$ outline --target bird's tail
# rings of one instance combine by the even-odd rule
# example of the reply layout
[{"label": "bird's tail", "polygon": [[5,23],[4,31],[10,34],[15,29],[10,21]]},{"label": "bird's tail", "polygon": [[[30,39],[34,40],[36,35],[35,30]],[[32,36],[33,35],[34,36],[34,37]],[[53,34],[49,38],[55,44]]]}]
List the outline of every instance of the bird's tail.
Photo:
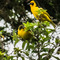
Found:
[{"label": "bird's tail", "polygon": [[53,21],[52,21],[50,21],[51,23],[54,27],[55,29],[56,25]]},{"label": "bird's tail", "polygon": [[45,13],[44,16],[47,20],[48,21],[54,26],[55,29],[56,25],[50,18],[51,17],[48,17]]}]

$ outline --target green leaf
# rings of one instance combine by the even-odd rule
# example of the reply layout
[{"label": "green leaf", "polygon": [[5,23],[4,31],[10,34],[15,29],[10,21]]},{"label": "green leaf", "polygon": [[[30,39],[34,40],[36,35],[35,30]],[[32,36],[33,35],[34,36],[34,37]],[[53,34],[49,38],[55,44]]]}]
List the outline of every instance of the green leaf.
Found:
[{"label": "green leaf", "polygon": [[30,49],[29,42],[27,42],[26,50],[30,51]]},{"label": "green leaf", "polygon": [[13,30],[13,37],[12,35],[13,39],[14,41],[15,39],[15,43],[14,46],[18,43],[19,39],[18,40],[18,36],[15,32],[15,30]]},{"label": "green leaf", "polygon": [[24,49],[25,45],[27,42],[28,41],[24,41],[22,45],[22,49]]},{"label": "green leaf", "polygon": [[49,48],[45,48],[43,47],[41,51],[44,52],[42,51],[47,52],[48,52]]},{"label": "green leaf", "polygon": [[1,29],[0,34],[1,36],[3,31]]},{"label": "green leaf", "polygon": [[13,60],[13,56],[11,56],[11,60]]},{"label": "green leaf", "polygon": [[58,57],[54,56],[52,56],[58,60],[60,60]]},{"label": "green leaf", "polygon": [[56,44],[60,43],[60,39],[56,38],[55,42]]},{"label": "green leaf", "polygon": [[6,60],[6,58],[3,58],[3,60]]},{"label": "green leaf", "polygon": [[50,1],[49,5],[53,6],[55,5],[51,2]]},{"label": "green leaf", "polygon": [[24,53],[28,56],[29,56],[29,52],[27,51],[25,52]]},{"label": "green leaf", "polygon": [[44,41],[43,42],[47,41],[52,38],[48,36],[42,40]]},{"label": "green leaf", "polygon": [[15,42],[14,47],[19,41],[19,39],[16,39]]},{"label": "green leaf", "polygon": [[33,50],[32,53],[38,53],[38,51]]},{"label": "green leaf", "polygon": [[35,12],[38,12],[38,15],[44,14],[42,13],[48,11],[43,9],[44,8],[39,8],[38,11]]},{"label": "green leaf", "polygon": [[4,54],[4,52],[3,54],[0,50],[0,56],[3,56]]},{"label": "green leaf", "polygon": [[48,56],[44,56],[46,57],[42,58],[42,60],[49,60]]},{"label": "green leaf", "polygon": [[34,49],[34,46],[32,45],[29,46],[31,47],[29,48]]},{"label": "green leaf", "polygon": [[50,25],[48,21],[43,21],[45,22],[41,23],[47,26],[49,26]]},{"label": "green leaf", "polygon": [[32,23],[26,22],[28,23],[23,23],[24,27],[25,25],[26,30],[24,31],[32,30],[33,30],[33,29],[36,24],[37,23]]},{"label": "green leaf", "polygon": [[11,57],[9,56],[7,56],[7,60],[10,60]]},{"label": "green leaf", "polygon": [[24,57],[21,56],[22,60],[25,60]]},{"label": "green leaf", "polygon": [[47,53],[43,53],[41,56],[47,55]]},{"label": "green leaf", "polygon": [[46,28],[46,31],[48,34],[56,30],[53,29],[50,29]]}]

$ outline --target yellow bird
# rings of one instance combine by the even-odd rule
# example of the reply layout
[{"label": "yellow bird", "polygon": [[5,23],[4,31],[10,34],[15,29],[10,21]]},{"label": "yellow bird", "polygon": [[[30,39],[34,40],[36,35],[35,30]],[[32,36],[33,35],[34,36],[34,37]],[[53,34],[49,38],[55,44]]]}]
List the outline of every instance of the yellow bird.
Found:
[{"label": "yellow bird", "polygon": [[32,36],[31,32],[29,31],[25,31],[26,28],[22,25],[21,24],[18,28],[18,36],[24,39],[25,40],[29,40]]},{"label": "yellow bird", "polygon": [[[43,21],[47,21],[50,22],[55,28],[55,24],[50,18],[50,16],[46,11],[45,12],[43,8],[36,7],[38,6],[36,5],[35,1],[31,1],[31,2],[27,4],[30,5],[31,11],[34,16],[37,20]],[[38,12],[39,8],[41,11],[39,16],[39,10]]]},{"label": "yellow bird", "polygon": [[37,39],[31,34],[31,31],[25,31],[26,28],[22,25],[21,24],[18,28],[18,36],[23,39],[26,40],[27,40],[32,43],[32,42],[36,43]]}]

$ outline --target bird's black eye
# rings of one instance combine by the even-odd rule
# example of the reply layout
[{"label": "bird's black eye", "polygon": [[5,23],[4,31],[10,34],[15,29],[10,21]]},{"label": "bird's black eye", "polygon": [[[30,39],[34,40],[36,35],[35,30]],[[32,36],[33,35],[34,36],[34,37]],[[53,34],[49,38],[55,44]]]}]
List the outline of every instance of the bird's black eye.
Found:
[{"label": "bird's black eye", "polygon": [[20,29],[23,29],[23,26],[21,26]]},{"label": "bird's black eye", "polygon": [[32,5],[34,5],[34,3],[29,3]]},{"label": "bird's black eye", "polygon": [[22,29],[24,29],[24,27],[25,26],[21,25],[19,26],[19,30]]}]

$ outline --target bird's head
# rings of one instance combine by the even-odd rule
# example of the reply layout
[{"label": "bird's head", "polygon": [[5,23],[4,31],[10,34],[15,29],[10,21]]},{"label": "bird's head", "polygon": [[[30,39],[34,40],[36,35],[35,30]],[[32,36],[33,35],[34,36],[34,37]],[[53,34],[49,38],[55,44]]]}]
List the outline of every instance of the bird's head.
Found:
[{"label": "bird's head", "polygon": [[35,8],[36,4],[35,1],[31,1],[31,2],[27,4],[31,6],[29,7],[33,7],[34,6]]},{"label": "bird's head", "polygon": [[26,28],[22,25],[21,25],[17,28],[20,30]]}]

